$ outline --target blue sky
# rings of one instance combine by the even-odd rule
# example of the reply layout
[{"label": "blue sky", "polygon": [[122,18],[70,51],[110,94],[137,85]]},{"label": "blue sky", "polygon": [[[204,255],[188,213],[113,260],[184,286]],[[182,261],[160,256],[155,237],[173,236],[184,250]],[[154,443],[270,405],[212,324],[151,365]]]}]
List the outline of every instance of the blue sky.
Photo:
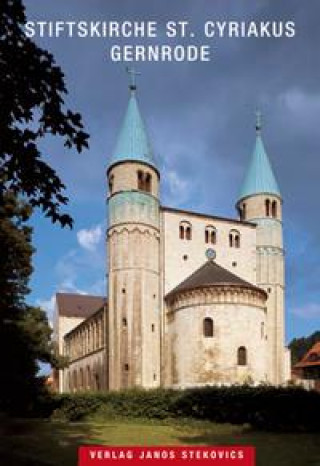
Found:
[{"label": "blue sky", "polygon": [[[268,0],[229,0],[143,1],[61,0],[36,2],[25,0],[28,20],[156,20],[162,25],[169,20],[190,20],[197,34],[204,22],[210,20],[293,20],[296,24],[296,37],[291,39],[222,39],[202,42],[213,44],[216,59],[208,63],[139,63],[138,99],[162,173],[162,200],[164,204],[224,216],[235,216],[234,204],[254,145],[254,116],[257,105],[262,109],[264,123],[263,136],[284,200],[284,229],[286,249],[286,276],[287,341],[320,329],[319,202],[320,92],[319,86],[320,58],[319,52],[320,30],[317,24],[320,8],[318,0],[309,0],[306,5],[297,0],[272,1]],[[69,95],[66,103],[82,114],[90,139],[90,149],[81,155],[65,150],[60,141],[49,138],[42,143],[44,157],[54,166],[65,183],[70,200],[69,211],[75,219],[74,230],[62,230],[37,214],[33,220],[35,248],[31,301],[46,307],[51,317],[55,292],[63,291],[105,294],[105,273],[106,252],[104,244],[106,211],[105,169],[113,149],[128,100],[127,79],[124,63],[113,63],[107,59],[107,49],[116,43],[116,39],[37,38],[38,43],[52,52],[65,74]]]}]

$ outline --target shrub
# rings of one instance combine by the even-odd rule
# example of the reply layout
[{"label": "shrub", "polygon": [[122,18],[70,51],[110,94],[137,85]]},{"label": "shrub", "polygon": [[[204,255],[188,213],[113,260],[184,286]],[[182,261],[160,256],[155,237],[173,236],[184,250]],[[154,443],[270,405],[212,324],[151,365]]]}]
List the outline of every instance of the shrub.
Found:
[{"label": "shrub", "polygon": [[56,395],[53,402],[50,406],[54,406],[54,417],[76,421],[97,412],[103,416],[116,416],[137,417],[153,419],[182,418],[193,418],[221,423],[242,424],[249,424],[255,428],[264,430],[299,431],[320,431],[320,394],[315,392],[293,387],[279,388],[268,386],[253,387],[247,386],[233,386],[231,387],[208,387],[183,390],[168,390],[164,389],[148,390],[136,389],[116,392],[98,393],[87,393]]}]

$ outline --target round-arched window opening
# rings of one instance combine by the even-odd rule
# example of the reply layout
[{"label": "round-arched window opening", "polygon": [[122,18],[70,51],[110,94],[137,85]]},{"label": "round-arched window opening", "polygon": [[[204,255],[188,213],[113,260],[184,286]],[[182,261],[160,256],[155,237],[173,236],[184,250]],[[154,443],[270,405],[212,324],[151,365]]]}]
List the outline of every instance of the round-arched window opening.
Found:
[{"label": "round-arched window opening", "polygon": [[247,365],[247,351],[245,347],[243,346],[242,346],[238,348],[237,355],[237,363],[239,366],[243,366]]},{"label": "round-arched window opening", "polygon": [[212,319],[208,317],[206,317],[203,321],[203,333],[204,337],[208,338],[213,337],[214,333],[214,324]]}]

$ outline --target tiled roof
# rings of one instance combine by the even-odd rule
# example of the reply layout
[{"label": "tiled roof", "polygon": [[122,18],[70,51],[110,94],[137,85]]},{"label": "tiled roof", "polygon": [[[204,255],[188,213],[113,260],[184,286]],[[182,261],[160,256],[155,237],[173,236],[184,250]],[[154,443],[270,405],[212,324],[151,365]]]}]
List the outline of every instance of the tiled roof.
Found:
[{"label": "tiled roof", "polygon": [[300,362],[299,362],[293,367],[296,368],[300,368],[314,366],[320,366],[320,342],[316,342],[313,346],[305,355]]},{"label": "tiled roof", "polygon": [[57,293],[56,295],[57,311],[60,316],[71,317],[77,317],[86,318],[94,313],[104,305],[107,301],[106,297],[86,295],[67,293]]},{"label": "tiled roof", "polygon": [[215,286],[238,286],[244,288],[254,289],[263,293],[265,293],[263,290],[246,281],[214,262],[209,260],[202,266],[170,292],[167,296],[168,297],[180,292],[190,290]]}]

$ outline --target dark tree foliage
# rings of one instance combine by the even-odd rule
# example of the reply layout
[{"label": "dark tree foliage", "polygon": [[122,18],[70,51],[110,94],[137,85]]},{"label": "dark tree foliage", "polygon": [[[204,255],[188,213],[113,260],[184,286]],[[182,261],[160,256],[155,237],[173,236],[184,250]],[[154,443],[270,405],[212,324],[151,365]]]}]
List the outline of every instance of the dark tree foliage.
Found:
[{"label": "dark tree foliage", "polygon": [[0,362],[2,375],[0,386],[0,410],[12,411],[22,413],[30,410],[34,402],[44,390],[43,380],[37,376],[40,362],[48,363],[55,367],[65,363],[57,354],[51,338],[52,332],[45,312],[38,308],[29,306],[24,301],[29,291],[28,282],[33,269],[31,263],[33,251],[31,240],[32,230],[25,223],[31,213],[30,206],[23,202],[19,202],[14,194],[7,194],[1,198],[0,209],[0,338]]},{"label": "dark tree foliage", "polygon": [[317,331],[307,337],[295,338],[290,342],[289,347],[291,351],[291,356],[293,366],[294,365],[303,358],[303,357],[311,348],[316,342],[320,341],[320,331]]},{"label": "dark tree foliage", "polygon": [[58,221],[62,226],[72,226],[71,216],[61,212],[61,206],[67,204],[68,199],[64,194],[65,187],[57,174],[43,159],[38,147],[39,140],[48,134],[61,137],[66,147],[70,148],[75,147],[79,153],[84,147],[88,147],[88,136],[83,130],[81,115],[64,108],[64,98],[67,93],[62,72],[50,53],[40,48],[24,34],[24,25],[26,21],[25,10],[21,0],[1,0],[0,7],[0,193],[13,192],[17,195],[24,195],[32,207],[40,207],[46,215],[54,222]]}]

